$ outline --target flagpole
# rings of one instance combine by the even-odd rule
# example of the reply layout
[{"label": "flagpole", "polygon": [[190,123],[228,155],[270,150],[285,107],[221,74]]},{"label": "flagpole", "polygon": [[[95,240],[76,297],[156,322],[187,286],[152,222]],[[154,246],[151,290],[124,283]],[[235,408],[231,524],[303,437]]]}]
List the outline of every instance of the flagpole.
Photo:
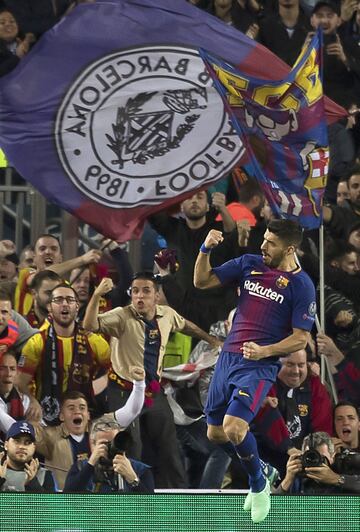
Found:
[{"label": "flagpole", "polygon": [[[325,287],[324,253],[324,227],[322,222],[319,228],[319,310],[320,322],[317,314],[316,316],[316,322],[317,332],[320,333],[321,332],[325,334]],[[320,373],[321,383],[325,385],[326,377],[326,365],[325,356],[322,354],[320,354]]]},{"label": "flagpole", "polygon": [[319,263],[320,261],[319,268],[319,288],[320,292],[319,299],[320,325],[321,329],[325,334],[325,287],[325,282],[324,259],[324,227],[322,222],[319,229]]},{"label": "flagpole", "polygon": [[[324,241],[324,226],[323,220],[319,228],[319,300],[320,324],[316,314],[316,323],[317,331],[325,334],[325,272]],[[328,374],[328,378],[334,402],[338,404],[338,398],[337,391],[329,360],[324,354],[320,354],[320,375],[321,383],[325,385],[326,379],[326,373]],[[321,50],[320,73],[321,84],[323,82],[323,58],[324,54],[323,41],[323,32],[320,27],[320,46]]]},{"label": "flagpole", "polygon": [[[336,387],[329,360],[325,355],[321,354],[320,357],[320,372],[321,384],[329,384],[332,396],[335,404],[339,403],[338,402],[338,396]],[[322,332],[319,320],[317,313],[315,317],[316,327],[318,332]],[[326,381],[326,372],[328,376],[328,383]]]},{"label": "flagpole", "polygon": [[[319,228],[319,308],[320,322],[317,314],[316,316],[316,323],[317,331],[325,334],[325,270],[324,266],[325,262],[324,257],[324,227],[322,222]],[[329,361],[325,355],[321,354],[320,357],[320,376],[322,385],[326,383],[326,374],[327,374],[330,387],[335,404],[338,404],[338,397],[336,388]]]},{"label": "flagpole", "polygon": [[[315,321],[317,332],[325,332],[325,280],[324,257],[324,226],[322,223],[319,228],[319,308],[320,322],[317,314],[315,318]],[[325,365],[325,356],[320,354],[320,375],[321,383],[325,385],[325,372],[326,374]]]}]

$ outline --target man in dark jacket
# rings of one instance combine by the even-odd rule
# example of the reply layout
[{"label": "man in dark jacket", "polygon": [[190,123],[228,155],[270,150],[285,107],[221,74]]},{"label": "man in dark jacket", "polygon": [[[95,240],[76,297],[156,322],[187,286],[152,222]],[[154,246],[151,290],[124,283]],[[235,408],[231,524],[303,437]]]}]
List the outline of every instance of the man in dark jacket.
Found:
[{"label": "man in dark jacket", "polygon": [[11,425],[6,435],[4,446],[6,453],[0,453],[0,491],[37,492],[55,492],[55,485],[51,472],[39,466],[39,461],[34,457],[36,449],[35,440],[35,431],[32,425],[24,421],[17,421]]},{"label": "man in dark jacket", "polygon": [[273,12],[267,12],[259,23],[259,28],[258,41],[265,46],[290,66],[293,66],[299,55],[308,33],[311,28],[309,18],[302,10],[299,0],[279,0],[277,10]]},{"label": "man in dark jacket", "polygon": [[[65,484],[64,491],[69,492],[111,493],[115,492],[142,493],[152,493],[154,489],[154,481],[150,467],[139,461],[127,458],[125,452],[128,445],[129,433],[121,432],[120,425],[105,418],[101,418],[94,423],[90,435],[91,454],[88,460],[79,467],[78,463],[74,463],[67,476]],[[114,452],[111,451],[114,446]]]},{"label": "man in dark jacket", "polygon": [[334,2],[326,0],[319,0],[315,6],[311,18],[311,24],[314,29],[321,27],[324,34],[323,81],[324,93],[333,100],[343,106],[348,106],[349,103],[357,101],[360,80],[360,49],[356,42],[350,38],[343,37],[337,32],[342,22],[340,11],[340,2]]},{"label": "man in dark jacket", "polygon": [[[210,208],[206,192],[200,191],[181,203],[181,211],[184,218],[176,218],[163,213],[157,213],[149,218],[150,225],[166,239],[168,247],[176,250],[179,268],[174,277],[175,281],[169,277],[163,277],[163,288],[169,305],[184,315],[185,318],[195,323],[207,332],[211,324],[219,320],[224,320],[236,302],[236,292],[234,287],[229,287],[204,291],[198,289],[193,286],[193,275],[195,263],[199,249],[209,231],[213,229],[224,231],[224,243],[212,253],[211,262],[214,267],[235,257],[239,254],[237,227],[226,209],[224,195],[219,193],[212,199],[212,206],[216,205],[216,210]],[[214,220],[219,212],[222,217],[222,222]]]}]

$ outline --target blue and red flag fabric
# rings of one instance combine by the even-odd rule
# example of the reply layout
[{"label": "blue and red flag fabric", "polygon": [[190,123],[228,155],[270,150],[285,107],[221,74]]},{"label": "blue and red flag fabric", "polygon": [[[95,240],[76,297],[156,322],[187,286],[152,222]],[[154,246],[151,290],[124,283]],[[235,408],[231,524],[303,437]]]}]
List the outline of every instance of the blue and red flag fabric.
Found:
[{"label": "blue and red flag fabric", "polygon": [[[260,76],[264,79],[280,79],[288,73],[289,68],[270,52],[235,29],[181,0],[98,0],[94,3],[81,4],[44,35],[14,71],[0,79],[0,144],[12,166],[50,200],[91,225],[101,233],[121,242],[137,235],[144,221],[150,214],[180,201],[197,189],[206,187],[228,173],[244,155],[245,149],[228,115],[198,52],[199,47],[227,60],[249,75]],[[345,115],[343,109],[328,100],[326,106],[328,122],[333,121]]]},{"label": "blue and red flag fabric", "polygon": [[258,180],[273,211],[277,217],[295,219],[306,229],[313,229],[319,227],[322,217],[322,201],[327,179],[329,156],[328,141],[321,74],[321,47],[322,37],[319,30],[303,50],[290,73],[283,80],[270,82],[252,77],[201,50],[201,55],[211,74],[232,120],[233,125],[246,147],[246,152],[253,174]]}]

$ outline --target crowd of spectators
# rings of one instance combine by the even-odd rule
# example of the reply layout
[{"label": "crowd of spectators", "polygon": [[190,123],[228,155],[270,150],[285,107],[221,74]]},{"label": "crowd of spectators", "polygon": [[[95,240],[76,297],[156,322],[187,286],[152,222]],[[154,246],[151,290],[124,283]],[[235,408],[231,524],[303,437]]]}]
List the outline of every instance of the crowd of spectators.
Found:
[{"label": "crowd of spectators", "polygon": [[[210,229],[223,230],[224,242],[211,257],[213,266],[245,253],[259,253],[267,222],[272,216],[261,190],[250,176],[237,169],[209,191],[201,191],[182,202],[176,215],[162,212],[149,217],[156,249],[159,236],[168,250],[151,258],[152,272],[133,272],[126,249],[104,238],[101,247],[64,262],[59,240],[52,234],[43,234],[23,249],[17,249],[11,240],[0,241],[0,430],[5,449],[0,453],[0,490],[33,491],[129,491],[151,492],[156,488],[194,488],[248,487],[235,456],[229,456],[207,440],[203,408],[218,350],[226,336],[237,295],[236,286],[223,290],[198,291],[193,285],[193,268],[199,248]],[[198,8],[208,11],[270,49],[291,66],[306,40],[320,24],[324,32],[324,92],[349,111],[348,119],[329,128],[331,165],[324,209],[325,243],[325,331],[313,331],[311,346],[281,359],[282,369],[253,424],[262,459],[279,469],[281,480],[276,492],[315,493],[318,484],[326,484],[325,492],[359,492],[359,471],[332,471],[338,454],[359,452],[360,315],[360,151],[359,95],[360,91],[360,2],[353,0],[339,2],[287,0],[189,0]],[[9,73],[42,35],[81,1],[61,0],[1,0],[0,5],[0,76]],[[319,285],[319,249],[317,235],[308,231],[298,254],[303,269]],[[320,356],[327,357],[340,401],[336,406],[331,390],[319,377]],[[318,465],[303,463],[302,457],[308,449],[317,449],[324,459]],[[182,368],[191,360],[185,376]]]}]

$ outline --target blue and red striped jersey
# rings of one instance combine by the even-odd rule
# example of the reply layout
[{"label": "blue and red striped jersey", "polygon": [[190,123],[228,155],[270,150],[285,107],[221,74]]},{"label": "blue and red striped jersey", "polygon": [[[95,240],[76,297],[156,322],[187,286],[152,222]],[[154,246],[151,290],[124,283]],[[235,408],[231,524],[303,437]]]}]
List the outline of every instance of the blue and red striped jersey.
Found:
[{"label": "blue and red striped jersey", "polygon": [[315,288],[310,278],[300,267],[290,272],[286,272],[266,266],[261,256],[247,254],[229,261],[212,270],[216,275],[222,284],[234,283],[240,287],[240,293],[231,329],[223,347],[224,351],[240,353],[243,342],[252,340],[260,345],[269,345],[279,342],[291,334],[295,328],[311,331],[314,322],[316,313]]}]

